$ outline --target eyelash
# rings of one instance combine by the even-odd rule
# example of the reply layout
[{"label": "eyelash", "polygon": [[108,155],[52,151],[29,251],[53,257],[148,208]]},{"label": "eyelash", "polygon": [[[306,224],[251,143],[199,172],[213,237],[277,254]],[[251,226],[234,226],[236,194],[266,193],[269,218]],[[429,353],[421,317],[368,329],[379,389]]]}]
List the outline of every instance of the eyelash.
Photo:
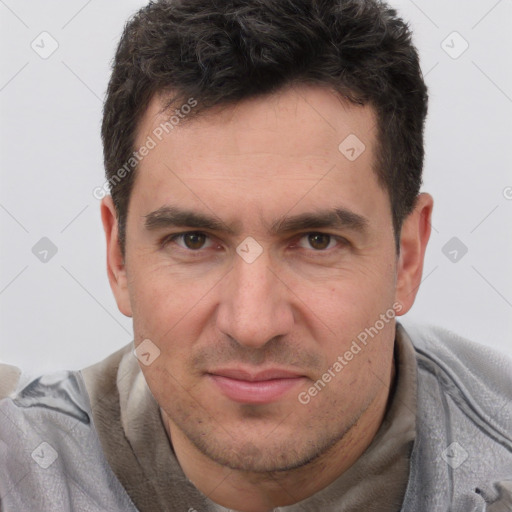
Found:
[{"label": "eyelash", "polygon": [[[345,238],[318,231],[310,231],[312,232],[303,233],[297,236],[294,240],[296,240],[292,246],[297,247],[302,239],[311,235],[322,235],[330,237],[330,241],[335,240],[338,244],[338,246],[346,246],[350,244]],[[176,240],[190,234],[204,235],[208,240],[212,241],[214,239],[206,233],[199,231],[185,231],[187,232],[176,233],[163,238],[160,243],[162,249],[166,247],[170,243],[176,242]],[[183,247],[177,244],[180,249],[190,254],[195,254],[199,255],[203,250],[203,248],[195,250]],[[326,254],[337,247],[321,250],[310,249],[312,250],[310,251],[319,255]]]}]

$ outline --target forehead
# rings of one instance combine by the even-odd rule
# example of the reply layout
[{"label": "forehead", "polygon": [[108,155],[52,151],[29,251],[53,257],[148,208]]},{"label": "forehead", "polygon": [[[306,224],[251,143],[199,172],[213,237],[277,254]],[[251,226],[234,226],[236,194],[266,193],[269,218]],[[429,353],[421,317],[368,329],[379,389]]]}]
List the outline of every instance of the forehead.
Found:
[{"label": "forehead", "polygon": [[[196,156],[210,155],[220,142],[226,155],[242,154],[246,155],[264,152],[294,156],[298,155],[324,157],[339,156],[339,146],[349,135],[356,135],[370,151],[365,156],[370,157],[376,131],[376,117],[372,107],[355,105],[328,88],[319,86],[294,86],[282,90],[274,94],[248,99],[235,104],[221,105],[201,112],[199,117],[195,117],[194,107],[189,108],[187,102],[174,104],[170,110],[162,111],[166,99],[158,95],[154,96],[138,126],[137,135],[137,145],[142,145],[146,137],[165,128],[160,138],[167,139],[172,138],[176,145],[194,146]],[[198,101],[196,111],[202,109]]]},{"label": "forehead", "polygon": [[[354,105],[327,88],[306,86],[289,88],[278,93],[204,111],[197,117],[186,115],[191,110],[176,104],[171,111],[162,112],[164,102],[157,95],[150,103],[138,127],[136,145],[141,148],[150,137],[156,145],[139,164],[133,193],[152,210],[181,198],[196,196],[195,203],[202,209],[209,204],[214,205],[217,211],[237,210],[252,203],[261,216],[267,211],[289,208],[302,197],[301,204],[306,208],[319,203],[340,201],[340,205],[357,212],[357,207],[368,210],[376,206],[375,194],[387,197],[378,184],[374,169],[377,126],[375,112],[370,106]],[[224,197],[230,204],[219,206],[219,197]]]}]

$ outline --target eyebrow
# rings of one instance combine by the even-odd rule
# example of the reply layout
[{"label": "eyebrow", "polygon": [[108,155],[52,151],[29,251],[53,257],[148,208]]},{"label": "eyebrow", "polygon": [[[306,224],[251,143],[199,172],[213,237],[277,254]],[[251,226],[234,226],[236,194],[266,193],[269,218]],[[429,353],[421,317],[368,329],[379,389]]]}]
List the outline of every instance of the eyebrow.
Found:
[{"label": "eyebrow", "polygon": [[[305,230],[320,229],[344,229],[363,234],[367,231],[369,220],[365,217],[342,207],[305,213],[292,216],[285,216],[273,222],[270,228],[271,235],[283,234]],[[144,216],[146,229],[152,231],[175,227],[188,227],[196,229],[222,232],[236,236],[239,230],[234,226],[229,226],[214,216],[172,206],[164,206]]]},{"label": "eyebrow", "polygon": [[201,213],[170,206],[164,206],[144,216],[145,218],[145,228],[150,231],[174,227],[188,227],[202,229],[207,229],[213,231],[222,231],[233,235],[237,233],[234,230],[218,219],[213,216],[207,215]]},{"label": "eyebrow", "polygon": [[367,229],[369,223],[368,219],[345,208],[335,208],[333,209],[301,214],[289,217],[285,217],[277,221],[272,225],[271,232],[276,234],[281,233],[286,233],[310,229],[328,228],[333,229],[347,229],[356,232],[364,233]]}]

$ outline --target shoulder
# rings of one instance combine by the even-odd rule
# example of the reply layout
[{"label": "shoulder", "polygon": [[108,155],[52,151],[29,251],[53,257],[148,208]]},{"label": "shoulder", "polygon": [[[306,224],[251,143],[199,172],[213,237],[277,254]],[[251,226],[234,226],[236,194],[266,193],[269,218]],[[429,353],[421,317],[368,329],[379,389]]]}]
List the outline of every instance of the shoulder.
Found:
[{"label": "shoulder", "polygon": [[487,346],[467,339],[444,328],[427,325],[407,323],[403,328],[408,335],[415,349],[420,372],[435,372],[441,381],[447,384],[446,378],[452,381],[471,398],[482,403],[482,407],[491,409],[512,401],[512,359],[500,352]]},{"label": "shoulder", "polygon": [[[8,373],[10,377],[7,393],[0,401],[0,493],[2,497],[2,509],[7,512],[19,510],[63,511],[67,510],[116,511],[136,511],[134,506],[107,463],[93,421],[88,393],[80,371],[70,371],[41,376],[15,391],[20,373],[13,377],[12,370],[0,368],[0,380]],[[52,489],[42,493],[41,489]]]},{"label": "shoulder", "polygon": [[446,509],[461,512],[491,510],[490,504],[500,510],[512,503],[512,427],[512,362],[507,356],[486,346],[473,342],[445,329],[406,322],[406,326],[398,325],[397,330],[411,342],[416,353],[417,369],[417,434],[411,458],[411,472],[403,510],[419,512]]}]

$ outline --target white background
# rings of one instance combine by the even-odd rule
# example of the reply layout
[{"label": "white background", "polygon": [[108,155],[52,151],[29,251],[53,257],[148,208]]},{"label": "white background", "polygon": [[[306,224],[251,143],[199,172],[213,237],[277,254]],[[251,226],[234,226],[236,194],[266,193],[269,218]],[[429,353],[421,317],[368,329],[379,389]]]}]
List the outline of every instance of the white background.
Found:
[{"label": "white background", "polygon": [[[0,0],[0,39],[3,52],[0,68],[0,101],[2,113],[0,131],[1,180],[0,203],[0,359],[32,373],[81,368],[97,361],[132,340],[130,320],[119,314],[106,278],[104,241],[98,203],[91,191],[104,183],[100,137],[101,109],[114,50],[127,17],[145,2],[132,0],[85,0],[50,1]],[[397,0],[391,2],[413,28],[431,98],[426,134],[427,155],[423,190],[430,192],[435,200],[432,238],[427,252],[423,282],[415,306],[405,319],[437,324],[512,355],[512,187],[512,96],[511,37],[512,1],[492,0]],[[45,263],[36,258],[31,249],[43,237],[49,238],[59,251]],[[455,236],[469,249],[455,264],[443,254],[442,247]],[[50,50],[53,38],[59,47],[47,60],[42,58],[30,47],[33,40],[40,50]],[[456,59],[447,54],[442,45],[455,56],[464,48],[464,39],[470,47]],[[39,35],[46,30],[52,37]]]}]

